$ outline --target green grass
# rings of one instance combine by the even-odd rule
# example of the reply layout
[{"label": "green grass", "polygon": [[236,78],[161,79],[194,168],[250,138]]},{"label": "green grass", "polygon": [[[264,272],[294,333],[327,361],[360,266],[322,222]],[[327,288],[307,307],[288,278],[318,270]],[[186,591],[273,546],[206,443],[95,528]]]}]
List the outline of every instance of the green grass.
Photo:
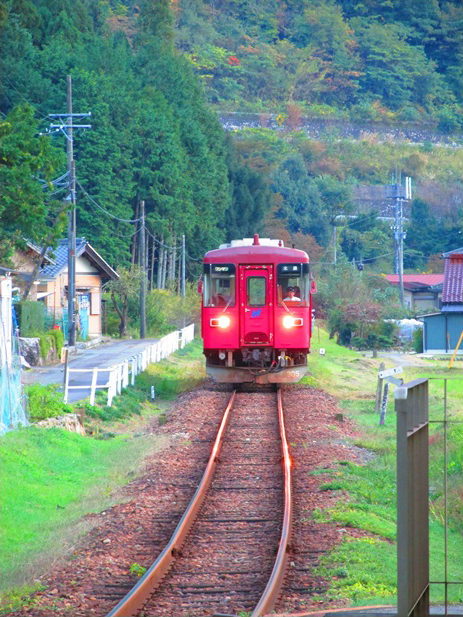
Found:
[{"label": "green grass", "polygon": [[[340,347],[322,328],[315,330],[309,362],[310,375],[303,382],[324,389],[337,398],[340,405],[358,427],[360,433],[353,441],[354,445],[374,451],[376,457],[364,465],[349,463],[341,465],[333,471],[327,482],[321,485],[322,490],[333,491],[338,497],[335,506],[323,511],[317,510],[311,514],[318,522],[335,522],[345,527],[357,528],[368,533],[371,537],[347,540],[321,559],[317,573],[331,581],[328,596],[336,600],[347,599],[354,605],[396,603],[396,418],[394,408],[394,386],[391,386],[385,425],[379,427],[379,416],[374,411],[378,367],[382,359]],[[460,580],[463,569],[463,424],[449,424],[448,429],[448,557],[450,580]],[[430,424],[430,560],[431,580],[443,580],[444,564],[444,473],[444,439],[443,424],[439,422]],[[461,369],[447,369],[448,361],[428,361],[425,367],[404,367],[403,380],[408,382],[421,377],[463,377]],[[463,421],[463,379],[447,381],[447,410],[450,419]],[[430,419],[441,421],[444,416],[444,383],[442,379],[429,379]],[[462,602],[463,586],[451,585],[449,601],[455,603]],[[443,588],[432,585],[432,602],[443,602]],[[319,348],[325,348],[325,355],[319,355]],[[385,361],[386,367],[393,366],[392,362]]]},{"label": "green grass", "polygon": [[10,432],[3,437],[1,446],[2,468],[2,479],[0,493],[2,512],[0,525],[1,533],[1,563],[0,570],[3,590],[29,582],[31,575],[47,557],[61,555],[75,539],[75,535],[86,529],[76,527],[80,518],[87,513],[100,511],[114,502],[113,492],[119,487],[128,482],[133,471],[137,470],[143,457],[156,449],[162,442],[147,438],[122,436],[106,441],[92,439],[58,429],[39,429],[32,427]]},{"label": "green grass", "polygon": [[[105,404],[106,395],[100,392],[94,405],[76,404],[76,411],[85,411],[86,437],[58,429],[25,428],[5,434],[1,442],[2,471],[0,488],[1,510],[0,528],[1,534],[1,552],[0,571],[2,592],[8,591],[4,603],[8,611],[15,602],[21,604],[20,597],[32,589],[34,580],[43,570],[45,566],[66,553],[80,535],[88,531],[90,524],[82,518],[85,514],[101,511],[122,499],[117,489],[131,480],[140,468],[143,459],[163,446],[165,439],[140,436],[140,430],[149,416],[165,412],[170,400],[180,393],[198,384],[205,376],[201,341],[196,341],[137,376],[135,386],[126,388],[109,409]],[[155,405],[151,399],[151,385],[156,389]]]},{"label": "green grass", "polygon": [[172,400],[181,393],[194,387],[200,383],[205,377],[205,366],[204,357],[202,353],[202,340],[197,339],[181,350],[169,357],[166,361],[156,364],[151,364],[145,372],[137,377],[136,384],[140,387],[148,387],[155,386],[156,398],[160,398],[166,400]]}]

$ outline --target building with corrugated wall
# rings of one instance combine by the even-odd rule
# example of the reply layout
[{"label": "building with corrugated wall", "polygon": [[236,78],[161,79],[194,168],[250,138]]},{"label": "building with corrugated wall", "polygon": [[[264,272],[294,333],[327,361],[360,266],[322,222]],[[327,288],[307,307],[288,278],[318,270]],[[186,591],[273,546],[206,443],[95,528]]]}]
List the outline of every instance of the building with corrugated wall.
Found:
[{"label": "building with corrugated wall", "polygon": [[[463,332],[463,247],[444,254],[445,264],[441,312],[421,316],[420,319],[424,322],[423,341],[423,352],[428,353],[453,353]],[[461,343],[457,354],[463,354],[463,347]]]}]

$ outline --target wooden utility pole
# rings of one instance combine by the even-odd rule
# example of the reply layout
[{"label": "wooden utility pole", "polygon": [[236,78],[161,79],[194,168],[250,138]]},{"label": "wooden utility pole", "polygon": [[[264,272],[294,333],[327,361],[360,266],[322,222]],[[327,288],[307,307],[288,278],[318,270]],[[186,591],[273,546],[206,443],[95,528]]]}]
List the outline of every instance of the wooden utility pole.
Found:
[{"label": "wooden utility pole", "polygon": [[145,240],[145,202],[142,200],[140,204],[141,208],[141,217],[140,240],[140,245],[139,249],[141,272],[140,304],[140,338],[143,339],[146,337],[146,263]]},{"label": "wooden utility pole", "polygon": [[76,294],[75,283],[76,249],[76,181],[75,164],[73,156],[73,128],[91,128],[91,125],[74,124],[74,119],[92,116],[90,112],[86,113],[73,113],[72,94],[72,80],[71,75],[67,75],[67,112],[64,114],[48,114],[52,118],[57,118],[60,124],[51,124],[50,127],[64,132],[67,139],[67,158],[68,188],[65,199],[70,208],[68,218],[68,345],[71,346],[75,345],[76,339],[76,313],[75,308]]},{"label": "wooden utility pole", "polygon": [[156,249],[155,236],[152,238],[151,247],[151,260],[150,281],[150,291],[152,291],[154,287],[154,273],[155,253]]},{"label": "wooden utility pole", "polygon": [[162,279],[163,261],[164,257],[163,236],[161,236],[159,247],[158,259],[157,280],[157,287],[158,289],[162,289]]},{"label": "wooden utility pole", "polygon": [[185,297],[186,289],[186,283],[185,262],[185,256],[186,252],[185,247],[185,236],[183,233],[182,238],[182,269],[181,267],[182,275],[182,296]]},{"label": "wooden utility pole", "polygon": [[[133,237],[132,244],[131,270],[135,269],[134,268],[136,255],[137,239],[139,234],[135,233]],[[135,220],[139,220],[139,204],[137,199],[135,215]]]}]

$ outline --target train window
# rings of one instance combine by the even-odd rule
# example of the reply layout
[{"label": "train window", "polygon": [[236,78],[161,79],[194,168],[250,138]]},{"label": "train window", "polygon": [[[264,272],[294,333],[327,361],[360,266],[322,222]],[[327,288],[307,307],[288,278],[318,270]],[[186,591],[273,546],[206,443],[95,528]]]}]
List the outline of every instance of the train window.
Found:
[{"label": "train window", "polygon": [[247,278],[247,305],[254,307],[264,306],[266,303],[266,278],[262,276],[252,276]]},{"label": "train window", "polygon": [[230,307],[235,306],[235,264],[204,264],[204,273],[203,302],[205,307]]},{"label": "train window", "polygon": [[309,300],[310,285],[309,274],[309,263],[297,264],[279,264],[277,267],[277,301],[280,306],[284,304],[286,307],[303,306],[309,306]]}]

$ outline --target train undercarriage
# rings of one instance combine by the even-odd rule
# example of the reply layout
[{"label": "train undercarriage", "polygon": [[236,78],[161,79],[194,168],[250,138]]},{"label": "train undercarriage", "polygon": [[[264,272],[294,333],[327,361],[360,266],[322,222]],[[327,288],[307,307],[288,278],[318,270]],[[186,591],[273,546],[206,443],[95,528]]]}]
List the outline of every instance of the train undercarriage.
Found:
[{"label": "train undercarriage", "polygon": [[281,350],[265,347],[261,348],[253,347],[240,350],[205,350],[206,362],[206,372],[218,383],[256,383],[260,384],[275,383],[296,383],[307,373],[307,350]]}]

